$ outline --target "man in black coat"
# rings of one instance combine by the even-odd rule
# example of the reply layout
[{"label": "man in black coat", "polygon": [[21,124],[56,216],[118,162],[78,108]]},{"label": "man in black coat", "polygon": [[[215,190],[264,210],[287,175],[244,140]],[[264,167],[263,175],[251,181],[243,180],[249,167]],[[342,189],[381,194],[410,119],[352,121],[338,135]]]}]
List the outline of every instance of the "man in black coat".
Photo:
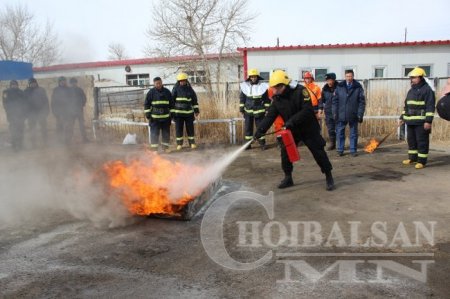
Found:
[{"label": "man in black coat", "polygon": [[4,107],[9,125],[9,129],[10,133],[12,146],[15,151],[23,149],[24,129],[25,121],[28,111],[29,107],[27,102],[23,91],[19,89],[17,80],[13,80],[9,82],[11,87],[3,91],[2,100],[3,98],[3,107]]},{"label": "man in black coat", "polygon": [[338,83],[336,80],[336,73],[328,73],[325,75],[326,83],[322,89],[322,100],[324,108],[326,125],[327,127],[328,135],[330,140],[330,144],[327,148],[327,150],[334,150],[336,147],[336,125],[334,117],[333,119],[332,106],[332,99],[334,95]]},{"label": "man in black coat", "polygon": [[72,94],[72,101],[74,101],[73,106],[75,108],[74,115],[74,122],[78,120],[79,128],[83,143],[87,143],[89,141],[87,137],[85,126],[84,113],[84,108],[86,104],[86,96],[82,88],[78,87],[78,80],[75,78],[71,78],[69,81]]},{"label": "man in black coat", "polygon": [[350,153],[353,157],[357,156],[358,132],[358,123],[362,123],[365,110],[365,98],[363,86],[358,81],[354,80],[354,74],[353,70],[347,70],[345,73],[345,80],[339,83],[336,88],[334,97],[333,95],[332,106],[333,116],[336,122],[337,128],[337,151],[339,156],[343,156],[345,141],[345,129],[348,124],[350,128]]},{"label": "man in black coat", "polygon": [[159,140],[160,133],[162,136],[161,146],[162,145],[165,152],[169,152],[170,140],[170,130],[171,120],[170,113],[174,106],[171,92],[163,86],[162,78],[158,77],[153,78],[154,87],[147,93],[144,105],[144,109],[145,115],[149,122],[151,137],[151,143],[150,147],[154,150],[158,150],[160,144]]},{"label": "man in black coat", "polygon": [[70,144],[72,138],[73,132],[73,127],[76,114],[76,106],[72,100],[72,94],[71,90],[67,85],[67,81],[65,77],[58,77],[58,86],[53,90],[51,102],[51,106],[52,112],[56,119],[56,130],[58,141],[62,143]]},{"label": "man in black coat", "polygon": [[[325,141],[320,134],[320,127],[318,123],[313,109],[308,91],[302,86],[290,80],[285,72],[280,69],[272,73],[269,83],[274,90],[273,100],[264,119],[260,123],[254,136],[256,140],[262,137],[280,114],[285,122],[285,128],[291,131],[296,144],[301,140],[308,147],[321,170],[326,176],[326,189],[330,191],[334,189],[334,183],[331,171],[332,166],[324,149]],[[293,165],[289,160],[285,147],[281,146],[281,157],[282,167],[285,177],[277,187],[281,189],[293,186],[293,181],[292,177]]]},{"label": "man in black coat", "polygon": [[49,112],[49,101],[45,89],[39,86],[37,80],[34,78],[30,78],[28,82],[28,86],[24,92],[28,102],[29,106],[28,120],[28,124],[30,131],[31,135],[30,137],[33,147],[36,147],[37,143],[37,126],[41,130],[42,143],[45,147],[48,141],[47,124],[47,119]]}]

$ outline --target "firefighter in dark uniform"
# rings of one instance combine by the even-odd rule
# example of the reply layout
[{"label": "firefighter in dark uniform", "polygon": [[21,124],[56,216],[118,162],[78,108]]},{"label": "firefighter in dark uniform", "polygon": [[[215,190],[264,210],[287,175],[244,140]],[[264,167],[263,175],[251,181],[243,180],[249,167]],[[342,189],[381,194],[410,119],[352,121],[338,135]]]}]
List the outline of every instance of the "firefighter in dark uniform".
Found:
[{"label": "firefighter in dark uniform", "polygon": [[[248,72],[248,78],[240,84],[240,111],[243,115],[245,120],[245,141],[247,142],[253,138],[254,130],[254,125],[258,126],[265,115],[267,109],[270,105],[270,101],[268,97],[268,84],[260,81],[264,79],[260,75],[258,69],[250,69]],[[263,135],[258,141],[262,150],[265,150],[265,138]],[[247,149],[251,148],[250,144]]]},{"label": "firefighter in dark uniform", "polygon": [[[285,122],[285,128],[291,130],[293,136],[296,143],[303,141],[310,151],[323,172],[326,176],[326,189],[330,191],[334,189],[334,181],[332,175],[332,166],[324,149],[325,141],[320,134],[320,128],[313,109],[308,91],[296,82],[292,82],[284,71],[278,70],[272,73],[269,83],[270,87],[274,89],[274,95],[273,100],[264,119],[260,123],[255,134],[254,139],[260,139],[270,127],[279,114]],[[285,177],[277,187],[281,189],[293,186],[293,181],[292,177],[293,165],[289,160],[285,147],[281,146],[281,162]]]},{"label": "firefighter in dark uniform", "polygon": [[28,123],[31,135],[30,137],[33,147],[37,146],[37,128],[39,125],[43,146],[47,145],[48,141],[47,120],[49,112],[49,100],[46,93],[45,89],[39,86],[35,78],[30,78],[28,82],[28,86],[24,92],[26,97],[29,104]]},{"label": "firefighter in dark uniform", "polygon": [[336,80],[336,73],[327,73],[325,76],[326,83],[322,89],[322,100],[324,108],[325,116],[325,120],[330,141],[330,145],[327,148],[327,150],[332,150],[336,149],[336,123],[333,117],[332,108],[332,99],[338,83]]},{"label": "firefighter in dark uniform", "polygon": [[411,89],[408,91],[405,102],[404,110],[400,118],[400,124],[406,123],[407,127],[407,135],[409,159],[403,161],[403,165],[410,165],[415,164],[415,169],[420,169],[424,168],[427,162],[429,147],[429,137],[431,130],[435,109],[435,95],[432,89],[426,82],[424,78],[426,74],[422,68],[416,67],[408,74],[411,80]]},{"label": "firefighter in dark uniform", "polygon": [[149,121],[151,142],[150,146],[152,150],[157,150],[160,146],[160,135],[162,135],[162,139],[161,144],[165,152],[170,152],[169,148],[170,144],[170,129],[171,121],[170,112],[173,108],[172,94],[168,89],[163,86],[162,78],[158,77],[153,78],[154,87],[150,89],[146,96],[144,107],[145,116]]},{"label": "firefighter in dark uniform", "polygon": [[195,92],[188,81],[188,75],[185,73],[179,73],[177,76],[177,82],[172,91],[172,96],[174,103],[174,107],[171,112],[176,125],[176,136],[177,150],[182,150],[184,125],[186,125],[186,131],[190,147],[193,149],[197,148],[195,140],[194,121],[199,114],[199,107],[196,93]]},{"label": "firefighter in dark uniform", "polygon": [[23,149],[24,130],[25,122],[29,107],[28,103],[26,100],[25,95],[23,91],[19,89],[17,80],[13,80],[9,82],[11,87],[3,91],[2,100],[3,98],[3,107],[4,107],[9,125],[9,129],[11,138],[11,143],[14,150],[19,150]]}]

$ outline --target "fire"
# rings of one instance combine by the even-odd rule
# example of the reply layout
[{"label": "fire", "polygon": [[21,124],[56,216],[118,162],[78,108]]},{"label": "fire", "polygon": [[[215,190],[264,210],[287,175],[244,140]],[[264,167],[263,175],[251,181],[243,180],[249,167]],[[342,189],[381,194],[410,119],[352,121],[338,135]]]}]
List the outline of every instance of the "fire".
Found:
[{"label": "fire", "polygon": [[372,138],[365,147],[364,150],[369,153],[373,153],[378,146],[379,146],[380,142],[378,141],[374,138]]},{"label": "fire", "polygon": [[131,214],[136,215],[166,214],[171,215],[177,215],[180,210],[188,203],[201,193],[200,187],[191,183],[191,178],[200,175],[203,168],[170,161],[163,158],[154,153],[148,152],[141,158],[137,158],[128,163],[121,161],[112,161],[104,164],[103,168],[108,178],[109,185],[113,192],[118,195]]}]

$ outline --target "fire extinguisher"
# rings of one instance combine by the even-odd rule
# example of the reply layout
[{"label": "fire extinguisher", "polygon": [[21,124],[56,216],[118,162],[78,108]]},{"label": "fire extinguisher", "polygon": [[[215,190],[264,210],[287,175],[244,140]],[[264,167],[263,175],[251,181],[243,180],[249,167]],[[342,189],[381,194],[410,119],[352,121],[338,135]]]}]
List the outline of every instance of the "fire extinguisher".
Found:
[{"label": "fire extinguisher", "polygon": [[290,130],[288,129],[283,129],[277,132],[277,139],[280,140],[285,148],[290,162],[293,163],[300,160],[300,155],[296,144],[292,134]]}]

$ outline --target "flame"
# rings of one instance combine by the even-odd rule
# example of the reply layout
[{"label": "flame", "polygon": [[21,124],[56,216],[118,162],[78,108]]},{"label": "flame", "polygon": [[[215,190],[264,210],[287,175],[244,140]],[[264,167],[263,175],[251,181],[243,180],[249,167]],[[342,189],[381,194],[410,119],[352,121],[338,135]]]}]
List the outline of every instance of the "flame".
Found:
[{"label": "flame", "polygon": [[365,147],[364,150],[368,153],[373,153],[378,146],[379,146],[380,142],[378,141],[374,138],[372,138]]},{"label": "flame", "polygon": [[200,167],[173,162],[163,158],[154,153],[148,152],[142,158],[134,159],[128,163],[121,161],[112,161],[103,165],[103,169],[108,177],[110,187],[113,192],[118,195],[131,214],[136,215],[166,214],[171,215],[178,215],[181,209],[188,203],[201,193],[202,190],[197,186],[192,188],[189,184],[191,178],[201,174],[203,169]]}]

